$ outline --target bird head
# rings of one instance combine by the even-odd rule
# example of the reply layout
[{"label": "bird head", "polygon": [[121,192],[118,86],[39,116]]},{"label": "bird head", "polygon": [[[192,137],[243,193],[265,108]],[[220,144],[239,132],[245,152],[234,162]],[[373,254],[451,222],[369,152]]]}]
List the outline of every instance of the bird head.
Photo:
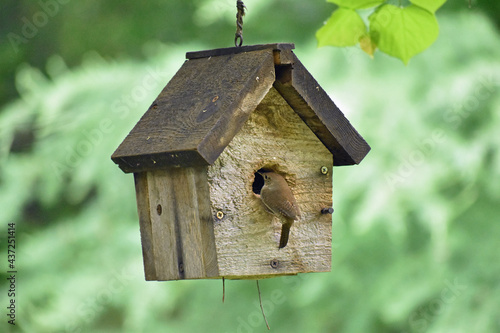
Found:
[{"label": "bird head", "polygon": [[263,177],[264,181],[264,185],[270,185],[276,182],[277,177],[279,177],[279,175],[273,172],[265,171],[259,171],[261,172],[257,172]]}]

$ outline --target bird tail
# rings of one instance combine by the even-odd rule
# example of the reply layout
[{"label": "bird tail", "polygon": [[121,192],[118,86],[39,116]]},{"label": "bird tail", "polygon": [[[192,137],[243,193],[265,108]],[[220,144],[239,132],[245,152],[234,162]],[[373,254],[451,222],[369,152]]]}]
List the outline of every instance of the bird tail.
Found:
[{"label": "bird tail", "polygon": [[288,220],[282,225],[282,230],[281,234],[279,247],[280,249],[283,248],[287,245],[290,231],[290,229],[293,223],[293,220],[289,219],[291,220],[286,219]]}]

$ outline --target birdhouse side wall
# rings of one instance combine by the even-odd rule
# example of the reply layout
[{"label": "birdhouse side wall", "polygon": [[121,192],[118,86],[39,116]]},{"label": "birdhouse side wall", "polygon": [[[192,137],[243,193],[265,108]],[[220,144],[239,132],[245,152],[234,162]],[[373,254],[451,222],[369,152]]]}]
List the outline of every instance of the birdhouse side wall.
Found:
[{"label": "birdhouse side wall", "polygon": [[[215,218],[214,231],[220,276],[228,278],[258,278],[307,272],[323,272],[331,270],[331,215],[322,215],[321,210],[332,206],[332,155],[275,89],[272,88],[213,165],[208,167],[208,179],[212,214]],[[278,249],[281,227],[281,220],[266,211],[256,191],[256,171],[261,169],[271,170],[284,176],[294,195],[302,213],[302,217],[294,223],[291,229],[288,245],[282,249]],[[326,167],[328,171],[325,175],[321,171],[322,167]]]},{"label": "birdhouse side wall", "polygon": [[146,280],[171,280],[209,278],[218,276],[218,270],[213,228],[213,222],[210,209],[206,167],[172,168],[165,170],[159,170],[135,173],[137,201]]}]

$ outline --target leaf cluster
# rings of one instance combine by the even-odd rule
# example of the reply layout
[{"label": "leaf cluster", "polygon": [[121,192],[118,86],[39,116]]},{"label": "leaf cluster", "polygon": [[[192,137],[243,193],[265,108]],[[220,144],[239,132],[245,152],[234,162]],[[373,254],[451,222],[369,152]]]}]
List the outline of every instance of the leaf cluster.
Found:
[{"label": "leaf cluster", "polygon": [[[359,43],[362,50],[372,57],[377,49],[383,52],[400,59],[406,64],[412,57],[426,49],[437,39],[439,29],[435,13],[437,9],[443,5],[446,0],[410,0],[409,6],[395,5],[385,0],[328,0],[339,6],[332,14],[324,26],[317,31],[316,35],[319,47],[328,45],[340,47],[353,46]],[[361,15],[365,16],[369,15],[366,24]]]}]

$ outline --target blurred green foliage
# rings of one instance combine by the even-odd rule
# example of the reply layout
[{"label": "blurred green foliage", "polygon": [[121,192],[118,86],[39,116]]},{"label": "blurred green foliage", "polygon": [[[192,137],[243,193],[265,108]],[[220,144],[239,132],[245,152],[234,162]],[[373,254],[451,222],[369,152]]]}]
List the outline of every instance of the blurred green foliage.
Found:
[{"label": "blurred green foliage", "polygon": [[[245,44],[284,41],[297,43],[297,55],[373,148],[361,165],[334,169],[333,272],[271,279],[261,282],[264,304],[271,329],[276,332],[500,332],[499,250],[500,178],[500,93],[500,42],[494,24],[478,10],[444,8],[439,17],[441,33],[436,43],[407,66],[383,55],[368,60],[359,49],[315,49],[314,33],[332,9],[324,2],[247,1],[244,31]],[[1,331],[48,332],[265,332],[254,281],[226,281],[226,304],[221,303],[221,281],[144,282],[133,178],[121,172],[109,157],[184,60],[184,52],[233,45],[234,1],[194,1],[123,2],[68,2],[14,55],[8,43],[0,42],[2,73],[16,73],[15,88],[19,96],[0,110],[0,181],[2,273],[6,271],[6,223],[17,223],[17,324],[15,329],[2,320]],[[2,32],[21,32],[24,16],[30,18],[40,10],[38,2],[8,2],[2,6]],[[5,278],[0,283],[0,294],[3,305],[8,287]],[[2,84],[8,86],[8,74]]]}]

